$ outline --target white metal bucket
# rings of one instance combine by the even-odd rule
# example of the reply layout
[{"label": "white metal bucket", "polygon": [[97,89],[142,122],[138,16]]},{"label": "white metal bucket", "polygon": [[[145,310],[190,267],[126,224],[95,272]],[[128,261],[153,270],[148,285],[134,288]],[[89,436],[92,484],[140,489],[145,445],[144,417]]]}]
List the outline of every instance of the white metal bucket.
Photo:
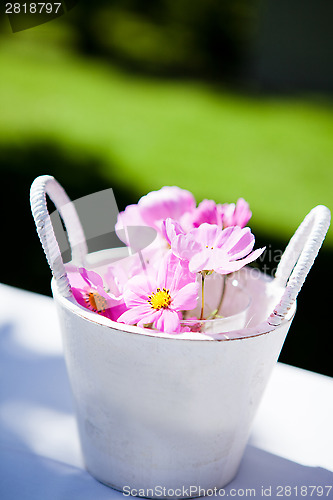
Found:
[{"label": "white metal bucket", "polygon": [[[236,475],[247,441],[251,424],[272,369],[278,357],[295,312],[295,299],[322,243],[329,225],[330,213],[326,207],[318,206],[309,213],[291,240],[282,258],[274,279],[252,269],[243,269],[239,276],[242,285],[254,299],[249,310],[248,328],[232,332],[231,338],[199,336],[197,340],[164,334],[158,335],[137,327],[116,323],[79,306],[72,297],[66,273],[54,235],[46,205],[45,192],[49,195],[63,217],[76,258],[84,258],[87,266],[86,247],[82,230],[73,206],[62,211],[62,207],[70,201],[58,183],[51,176],[41,176],[34,181],[31,192],[32,209],[41,241],[53,273],[52,288],[60,319],[67,367],[74,398],[83,454],[87,469],[95,478],[117,489],[125,491],[139,490],[146,497],[178,497],[203,495],[210,489],[224,487]],[[95,266],[99,262],[95,255]]]}]

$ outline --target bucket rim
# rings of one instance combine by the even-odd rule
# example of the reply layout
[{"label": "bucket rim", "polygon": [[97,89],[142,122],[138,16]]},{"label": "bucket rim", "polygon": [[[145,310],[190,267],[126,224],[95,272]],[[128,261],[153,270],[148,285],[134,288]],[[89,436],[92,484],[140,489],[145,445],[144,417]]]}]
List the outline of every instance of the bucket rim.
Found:
[{"label": "bucket rim", "polygon": [[[62,305],[66,309],[70,311],[74,314],[96,325],[105,327],[125,333],[139,335],[158,339],[192,341],[200,342],[205,341],[225,342],[245,340],[264,335],[279,328],[286,324],[290,324],[295,316],[296,310],[296,299],[285,319],[278,325],[271,325],[266,320],[252,327],[235,330],[233,329],[231,338],[221,338],[217,337],[224,334],[208,334],[196,333],[196,337],[192,336],[187,333],[174,334],[170,333],[155,332],[152,330],[117,322],[91,311],[77,303],[73,297],[65,297],[59,292],[56,280],[52,278],[51,283],[51,287],[54,300]],[[267,279],[267,275],[263,274],[263,279]]]}]

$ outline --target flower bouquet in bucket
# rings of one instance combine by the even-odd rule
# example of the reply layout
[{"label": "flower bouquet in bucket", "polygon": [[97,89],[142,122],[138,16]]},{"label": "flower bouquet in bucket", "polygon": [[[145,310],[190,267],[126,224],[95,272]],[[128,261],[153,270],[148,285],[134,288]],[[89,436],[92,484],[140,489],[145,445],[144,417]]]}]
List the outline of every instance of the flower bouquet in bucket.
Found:
[{"label": "flower bouquet in bucket", "polygon": [[[60,318],[66,362],[74,398],[83,455],[87,468],[95,478],[119,490],[140,490],[140,496],[161,497],[158,487],[164,487],[165,497],[183,497],[183,490],[190,489],[192,495],[225,486],[236,474],[245,448],[251,424],[270,373],[277,359],[295,312],[296,297],[323,241],[329,225],[330,213],[326,207],[318,206],[308,214],[292,238],[282,257],[274,278],[246,266],[261,255],[265,249],[254,249],[254,237],[248,226],[251,214],[248,204],[241,198],[234,204],[218,204],[208,199],[197,205],[190,192],[176,187],[166,187],[148,194],[119,214],[115,229],[123,247],[88,254],[85,235],[75,208],[60,185],[51,176],[41,176],[34,181],[31,191],[31,204],[38,232],[53,274],[52,289]],[[46,205],[46,193],[51,197],[63,220],[72,250],[72,261],[64,265]],[[142,246],[141,239],[147,228],[153,231],[150,241]]]},{"label": "flower bouquet in bucket", "polygon": [[[129,249],[139,247],[141,252],[109,265],[102,276],[94,271],[72,265],[66,266],[72,293],[79,304],[114,321],[169,334],[227,332],[244,327],[250,298],[238,284],[235,273],[262,254],[264,248],[252,251],[255,239],[249,227],[245,227],[252,215],[248,204],[241,198],[234,204],[218,204],[210,200],[204,200],[197,207],[193,195],[188,191],[175,187],[165,187],[141,198],[137,205],[131,205],[118,215],[116,227],[117,234]],[[141,232],[145,225],[155,230],[153,242],[143,249]],[[232,283],[227,283],[227,277],[233,277]]]}]

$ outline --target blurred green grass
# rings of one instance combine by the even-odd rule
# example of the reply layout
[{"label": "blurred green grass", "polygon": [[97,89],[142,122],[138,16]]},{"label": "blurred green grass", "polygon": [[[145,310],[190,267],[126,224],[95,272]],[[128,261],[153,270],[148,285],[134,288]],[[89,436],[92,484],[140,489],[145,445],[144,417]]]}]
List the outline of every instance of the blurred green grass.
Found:
[{"label": "blurred green grass", "polygon": [[[198,200],[209,198],[220,202],[233,201],[242,196],[248,200],[254,213],[253,226],[268,234],[288,239],[307,212],[316,204],[325,204],[332,209],[333,167],[333,105],[328,99],[255,97],[234,93],[197,82],[150,79],[124,73],[96,59],[90,60],[70,50],[65,38],[57,35],[56,23],[49,24],[23,33],[3,35],[1,40],[0,63],[2,77],[0,81],[0,145],[12,145],[39,141],[53,141],[69,155],[92,155],[103,162],[105,174],[110,180],[136,191],[140,195],[165,185],[178,185],[192,191]],[[328,245],[333,246],[332,230],[328,236]],[[51,43],[43,43],[46,30]]]}]

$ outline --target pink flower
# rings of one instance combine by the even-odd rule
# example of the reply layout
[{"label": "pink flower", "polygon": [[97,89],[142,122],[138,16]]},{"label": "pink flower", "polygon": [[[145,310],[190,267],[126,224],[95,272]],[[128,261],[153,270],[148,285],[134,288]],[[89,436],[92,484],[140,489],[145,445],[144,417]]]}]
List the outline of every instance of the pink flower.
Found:
[{"label": "pink flower", "polygon": [[140,212],[139,208],[137,204],[131,204],[126,207],[124,211],[119,213],[116,227],[117,229],[117,226],[121,227],[121,228],[125,226],[139,226],[146,225],[140,213]]},{"label": "pink flower", "polygon": [[249,204],[242,198],[239,198],[236,204],[232,203],[230,204],[224,204],[221,206],[222,216],[223,228],[234,226],[238,226],[242,228],[246,226],[252,215],[252,213],[249,208]]},{"label": "pink flower", "polygon": [[117,231],[125,226],[141,226],[146,225],[152,227],[160,232],[162,221],[169,217],[179,221],[185,217],[195,209],[196,203],[192,194],[188,191],[175,186],[165,186],[157,191],[153,191],[142,197],[139,201],[137,205],[129,205],[124,212],[119,212],[116,228]]},{"label": "pink flower", "polygon": [[66,266],[67,272],[71,287],[72,292],[75,299],[79,304],[112,320],[116,321],[121,314],[126,310],[126,306],[122,297],[106,292],[103,287],[103,279],[99,274],[93,271],[89,271],[82,267],[81,268],[68,264]]},{"label": "pink flower", "polygon": [[186,213],[183,217],[175,220],[181,221],[181,226],[186,232],[190,230],[194,227],[198,227],[204,223],[214,224],[224,228],[234,226],[245,227],[252,215],[248,204],[244,199],[240,198],[235,205],[234,203],[228,204],[216,204],[215,201],[205,199],[200,203],[196,209]]},{"label": "pink flower", "polygon": [[[104,281],[107,287],[109,294],[115,297],[120,297],[123,293],[125,284],[126,284],[129,278],[129,272],[125,269],[122,262],[120,264],[118,261],[118,265],[113,263],[108,266],[106,271],[104,275]],[[142,268],[141,266],[140,271],[141,273]],[[130,276],[132,276],[131,272]]]},{"label": "pink flower", "polygon": [[159,231],[163,220],[170,218],[180,221],[184,214],[188,212],[192,212],[196,206],[195,200],[192,194],[188,191],[175,186],[163,186],[160,190],[151,192],[140,199],[138,203],[140,214],[145,222]]},{"label": "pink flower", "polygon": [[201,247],[200,243],[196,241],[192,234],[194,229],[186,233],[178,223],[170,218],[163,222],[162,231],[167,241],[171,247],[173,254],[183,261],[189,262],[193,255],[200,251]]},{"label": "pink flower", "polygon": [[159,240],[156,240],[156,230],[148,226],[141,216],[139,206],[135,204],[127,205],[126,209],[118,214],[117,221],[115,228],[116,233],[119,239],[125,243],[134,253],[150,246],[154,242],[154,248],[158,248],[161,244]]},{"label": "pink flower", "polygon": [[221,204],[217,204],[212,200],[204,199],[198,206],[193,215],[192,221],[193,227],[199,227],[203,223],[215,224],[222,227],[222,218],[223,210]]},{"label": "pink flower", "polygon": [[265,248],[258,249],[252,252],[255,240],[250,228],[241,228],[238,226],[227,228],[223,230],[217,225],[205,223],[185,234],[172,220],[165,221],[165,231],[170,242],[172,252],[179,258],[189,262],[189,268],[190,272],[208,271],[215,271],[221,274],[228,274],[236,271],[240,269],[245,265],[255,260],[261,255]]},{"label": "pink flower", "polygon": [[170,251],[163,260],[155,276],[143,275],[133,277],[127,284],[124,294],[124,299],[128,310],[119,317],[117,321],[129,324],[136,324],[140,327],[151,324],[161,332],[176,333],[180,332],[181,311],[195,309],[197,301],[199,284],[195,280],[195,275],[188,272],[187,265],[183,266],[177,258]]}]

